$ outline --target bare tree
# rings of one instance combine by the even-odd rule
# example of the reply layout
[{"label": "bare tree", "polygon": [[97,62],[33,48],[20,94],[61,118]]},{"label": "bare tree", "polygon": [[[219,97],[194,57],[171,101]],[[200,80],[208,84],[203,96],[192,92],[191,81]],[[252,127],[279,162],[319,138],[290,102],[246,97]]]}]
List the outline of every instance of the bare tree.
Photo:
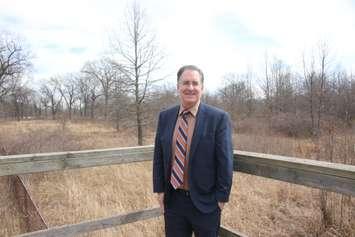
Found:
[{"label": "bare tree", "polygon": [[43,110],[42,112],[41,96],[37,90],[33,89],[32,88],[32,93],[30,95],[29,102],[31,103],[32,111],[32,116],[33,116],[38,119],[41,118],[42,114]]},{"label": "bare tree", "polygon": [[316,73],[314,63],[314,59],[312,56],[311,61],[309,67],[306,62],[305,55],[303,55],[303,69],[304,81],[305,95],[308,99],[309,111],[310,116],[312,125],[312,132],[314,136],[317,132],[316,133],[315,118],[315,108],[314,110],[316,98],[315,97],[316,85],[315,87],[316,81]]},{"label": "bare tree", "polygon": [[[158,112],[163,108],[167,108],[174,104],[178,104],[179,102],[179,96],[177,92],[176,85],[174,84],[168,83],[164,83],[166,84],[155,86],[152,97],[155,103],[155,111]],[[204,97],[205,95],[206,91],[203,95]]]},{"label": "bare tree", "polygon": [[333,73],[332,78],[331,88],[331,92],[328,96],[330,101],[330,109],[328,113],[334,115],[339,118],[346,122],[351,127],[351,122],[354,115],[355,103],[355,95],[352,95],[352,84],[354,83],[354,79],[352,75],[348,75],[345,70],[339,69]]},{"label": "bare tree", "polygon": [[[179,102],[179,97],[176,88],[176,84],[168,83],[169,82],[162,84],[157,84],[153,86],[150,94],[149,98],[147,98],[145,105],[145,114],[147,118],[147,123],[146,123],[150,128],[154,128],[156,126],[157,122],[157,117],[156,115],[163,109],[164,109],[168,108],[174,104],[178,104]],[[206,99],[207,93],[204,93],[203,96],[202,100],[206,101]]]},{"label": "bare tree", "polygon": [[60,107],[62,99],[62,97],[59,92],[58,84],[56,78],[51,78],[49,82],[47,83],[42,84],[40,91],[41,91],[42,99],[43,97],[42,102],[44,106],[48,106],[51,110],[52,119],[55,120],[56,116],[57,113]]},{"label": "bare tree", "polygon": [[42,112],[41,113],[45,112],[44,113],[44,116],[46,120],[48,117],[48,110],[50,107],[50,98],[45,94],[47,94],[46,91],[47,89],[42,87],[40,90],[40,99],[41,109],[43,106],[44,111]]},{"label": "bare tree", "polygon": [[26,116],[26,110],[29,110],[31,102],[32,94],[33,96],[34,91],[29,88],[25,85],[17,85],[12,91],[11,93],[12,101],[14,109],[14,115],[19,122],[22,119]]},{"label": "bare tree", "polygon": [[[349,108],[350,107],[349,111],[350,115],[350,120],[351,120],[355,118],[355,76],[352,74],[350,74],[350,79],[349,77],[350,82],[349,95],[350,104]],[[355,160],[354,158],[354,162],[355,164]]]},{"label": "bare tree", "polygon": [[224,75],[224,85],[218,92],[219,95],[222,101],[222,103],[225,108],[231,115],[232,121],[237,121],[237,116],[250,116],[253,110],[253,105],[254,95],[251,84],[251,72],[239,75],[231,73]]},{"label": "bare tree", "polygon": [[[325,103],[329,101],[327,94],[329,91],[329,74],[330,60],[329,51],[326,44],[323,43],[318,46],[319,61],[317,61],[312,55],[308,66],[306,62],[305,56],[303,56],[304,86],[305,90],[305,94],[308,99],[308,102],[310,111],[310,115],[312,122],[312,129],[313,135],[319,135],[322,116],[329,108],[329,103]],[[318,68],[316,63],[319,62]]]},{"label": "bare tree", "polygon": [[268,117],[270,118],[271,115],[273,111],[272,100],[273,93],[272,89],[273,87],[271,79],[269,73],[269,64],[267,55],[265,55],[265,79],[261,86],[262,91],[263,90],[265,97],[265,102],[267,110]]},{"label": "bare tree", "polygon": [[58,89],[61,95],[65,102],[68,111],[69,119],[70,121],[72,117],[72,115],[73,105],[78,98],[75,92],[76,92],[76,83],[77,77],[74,73],[70,73],[58,78],[57,84],[58,82]]},{"label": "bare tree", "polygon": [[113,66],[110,59],[108,58],[103,58],[103,59],[96,61],[86,63],[82,70],[82,72],[86,74],[99,82],[101,86],[103,97],[104,95],[104,116],[105,120],[107,120],[108,112],[108,105],[111,94],[112,89],[117,76],[117,71]]},{"label": "bare tree", "polygon": [[85,106],[84,109],[85,113],[83,114],[86,114],[86,106],[88,105],[90,108],[90,118],[93,119],[95,118],[95,113],[96,101],[99,97],[103,95],[101,92],[103,91],[101,90],[100,89],[100,82],[96,78],[89,74],[85,72],[85,70],[86,64],[85,64],[81,72],[82,72],[82,76],[80,77],[79,84],[79,88],[81,95],[81,101],[83,101]]},{"label": "bare tree", "polygon": [[126,89],[124,75],[120,74],[119,73],[114,82],[114,84],[112,94],[112,101],[113,117],[116,125],[116,129],[118,133],[120,131],[120,127],[121,121],[123,118],[127,117],[127,113],[126,112],[128,109],[128,105],[130,104]]},{"label": "bare tree", "polygon": [[153,79],[152,74],[158,70],[162,59],[162,55],[158,50],[154,34],[150,32],[145,24],[146,17],[143,10],[140,7],[137,2],[134,2],[132,6],[128,11],[126,18],[126,39],[120,38],[112,41],[113,51],[119,55],[119,57],[116,62],[116,67],[124,74],[127,79],[127,87],[129,91],[134,97],[134,109],[136,120],[137,129],[138,145],[143,145],[143,130],[144,120],[143,111],[144,103],[148,95],[149,87],[158,79]]},{"label": "bare tree", "polygon": [[329,61],[329,51],[327,46],[324,42],[319,45],[319,56],[320,64],[319,83],[319,87],[317,91],[318,103],[317,112],[318,116],[317,123],[317,127],[318,131],[320,129],[320,125],[322,113],[324,110],[325,95],[326,93],[327,76],[326,72],[328,68],[329,64],[328,59]]},{"label": "bare tree", "polygon": [[30,55],[29,53],[20,42],[20,40],[15,38],[8,33],[0,32],[0,102],[2,97],[8,94],[11,90],[15,88],[16,84],[21,78],[24,73],[31,67],[30,59]]},{"label": "bare tree", "polygon": [[295,106],[292,106],[292,99],[294,94],[294,90],[292,82],[292,77],[290,67],[281,60],[275,59],[271,67],[271,74],[274,86],[274,92],[275,92],[273,100],[274,102],[274,108],[279,112],[289,112]]},{"label": "bare tree", "polygon": [[81,116],[85,117],[89,114],[88,113],[90,102],[90,85],[88,77],[84,74],[80,73],[78,79],[76,82],[76,92],[78,96],[79,104],[79,108]]}]

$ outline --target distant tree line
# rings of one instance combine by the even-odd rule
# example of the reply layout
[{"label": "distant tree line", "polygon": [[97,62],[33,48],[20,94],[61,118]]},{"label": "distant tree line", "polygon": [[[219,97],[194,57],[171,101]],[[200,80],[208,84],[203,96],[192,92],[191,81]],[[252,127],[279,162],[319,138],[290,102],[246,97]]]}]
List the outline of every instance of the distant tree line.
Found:
[{"label": "distant tree line", "polygon": [[269,60],[265,57],[264,76],[253,76],[252,73],[241,74],[227,74],[224,79],[225,85],[220,89],[216,95],[221,107],[225,108],[231,114],[232,120],[236,120],[256,116],[264,118],[267,123],[272,127],[286,132],[290,135],[296,135],[300,132],[315,136],[319,135],[322,122],[336,121],[345,123],[348,127],[352,126],[355,118],[355,76],[351,73],[349,73],[339,65],[332,65],[327,44],[321,43],[316,50],[319,57],[309,57],[308,61],[303,57],[302,72],[291,70],[291,66],[287,65],[284,61],[276,58]]},{"label": "distant tree line", "polygon": [[[163,57],[152,32],[148,31],[144,21],[145,12],[136,3],[128,11],[124,37],[112,40],[111,55],[86,62],[79,72],[57,75],[43,80],[41,85],[31,86],[24,80],[30,73],[32,56],[21,40],[6,32],[0,32],[0,118],[5,119],[77,119],[103,120],[112,122],[118,131],[123,128],[135,127],[137,132],[137,143],[142,146],[145,128],[154,127],[158,111],[178,102],[175,85],[167,86],[156,82],[162,80],[156,76],[162,64]],[[223,108],[230,113],[232,120],[235,122],[253,117],[262,118],[271,128],[284,131],[290,135],[297,135],[301,132],[315,137],[319,134],[323,121],[331,120],[344,122],[348,126],[352,126],[355,116],[355,76],[338,66],[332,64],[327,46],[322,43],[317,49],[317,57],[302,57],[303,66],[301,71],[294,70],[281,59],[265,59],[264,75],[256,75],[250,72],[244,74],[226,73],[221,87],[213,93],[206,92],[203,99],[207,102]]]}]

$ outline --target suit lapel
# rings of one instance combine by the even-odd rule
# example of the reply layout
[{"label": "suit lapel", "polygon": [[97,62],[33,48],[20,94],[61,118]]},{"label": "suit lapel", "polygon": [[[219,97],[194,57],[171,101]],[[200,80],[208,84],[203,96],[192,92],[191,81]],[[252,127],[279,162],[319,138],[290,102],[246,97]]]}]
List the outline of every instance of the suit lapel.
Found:
[{"label": "suit lapel", "polygon": [[194,156],[195,151],[198,144],[203,133],[203,127],[205,123],[206,116],[205,115],[205,108],[202,102],[199,107],[198,114],[197,112],[196,118],[196,122],[194,131],[191,143],[189,158],[191,160]]},{"label": "suit lapel", "polygon": [[167,127],[166,131],[167,133],[167,142],[168,140],[167,149],[167,154],[171,154],[167,157],[169,157],[169,164],[171,163],[172,153],[172,145],[173,135],[175,127],[176,122],[177,120],[179,108],[179,106],[176,106],[169,115]]}]

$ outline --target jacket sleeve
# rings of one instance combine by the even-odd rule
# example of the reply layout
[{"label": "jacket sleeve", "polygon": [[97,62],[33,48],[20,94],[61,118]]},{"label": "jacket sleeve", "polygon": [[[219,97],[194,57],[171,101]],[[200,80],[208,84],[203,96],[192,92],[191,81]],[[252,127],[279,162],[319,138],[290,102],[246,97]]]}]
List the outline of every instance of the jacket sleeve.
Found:
[{"label": "jacket sleeve", "polygon": [[164,164],[162,148],[161,140],[160,135],[161,137],[161,131],[162,123],[161,114],[160,112],[157,128],[155,139],[154,151],[153,166],[153,192],[158,193],[164,192],[164,184],[165,180],[164,173]]},{"label": "jacket sleeve", "polygon": [[216,145],[217,167],[217,179],[216,194],[216,198],[218,202],[228,202],[232,184],[233,174],[233,150],[232,143],[231,122],[228,113],[224,113],[221,118],[218,124],[216,134]]}]

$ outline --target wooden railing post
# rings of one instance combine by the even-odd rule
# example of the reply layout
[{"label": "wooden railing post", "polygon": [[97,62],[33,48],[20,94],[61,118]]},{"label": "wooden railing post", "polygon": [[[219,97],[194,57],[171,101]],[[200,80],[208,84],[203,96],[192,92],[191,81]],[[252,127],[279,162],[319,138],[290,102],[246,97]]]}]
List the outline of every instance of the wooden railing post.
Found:
[{"label": "wooden railing post", "polygon": [[10,178],[12,185],[14,194],[19,206],[21,211],[25,218],[26,227],[25,227],[28,232],[36,231],[39,230],[46,229],[48,228],[46,223],[39,211],[36,205],[33,201],[23,181],[20,176],[14,175],[16,176],[11,176]]}]

